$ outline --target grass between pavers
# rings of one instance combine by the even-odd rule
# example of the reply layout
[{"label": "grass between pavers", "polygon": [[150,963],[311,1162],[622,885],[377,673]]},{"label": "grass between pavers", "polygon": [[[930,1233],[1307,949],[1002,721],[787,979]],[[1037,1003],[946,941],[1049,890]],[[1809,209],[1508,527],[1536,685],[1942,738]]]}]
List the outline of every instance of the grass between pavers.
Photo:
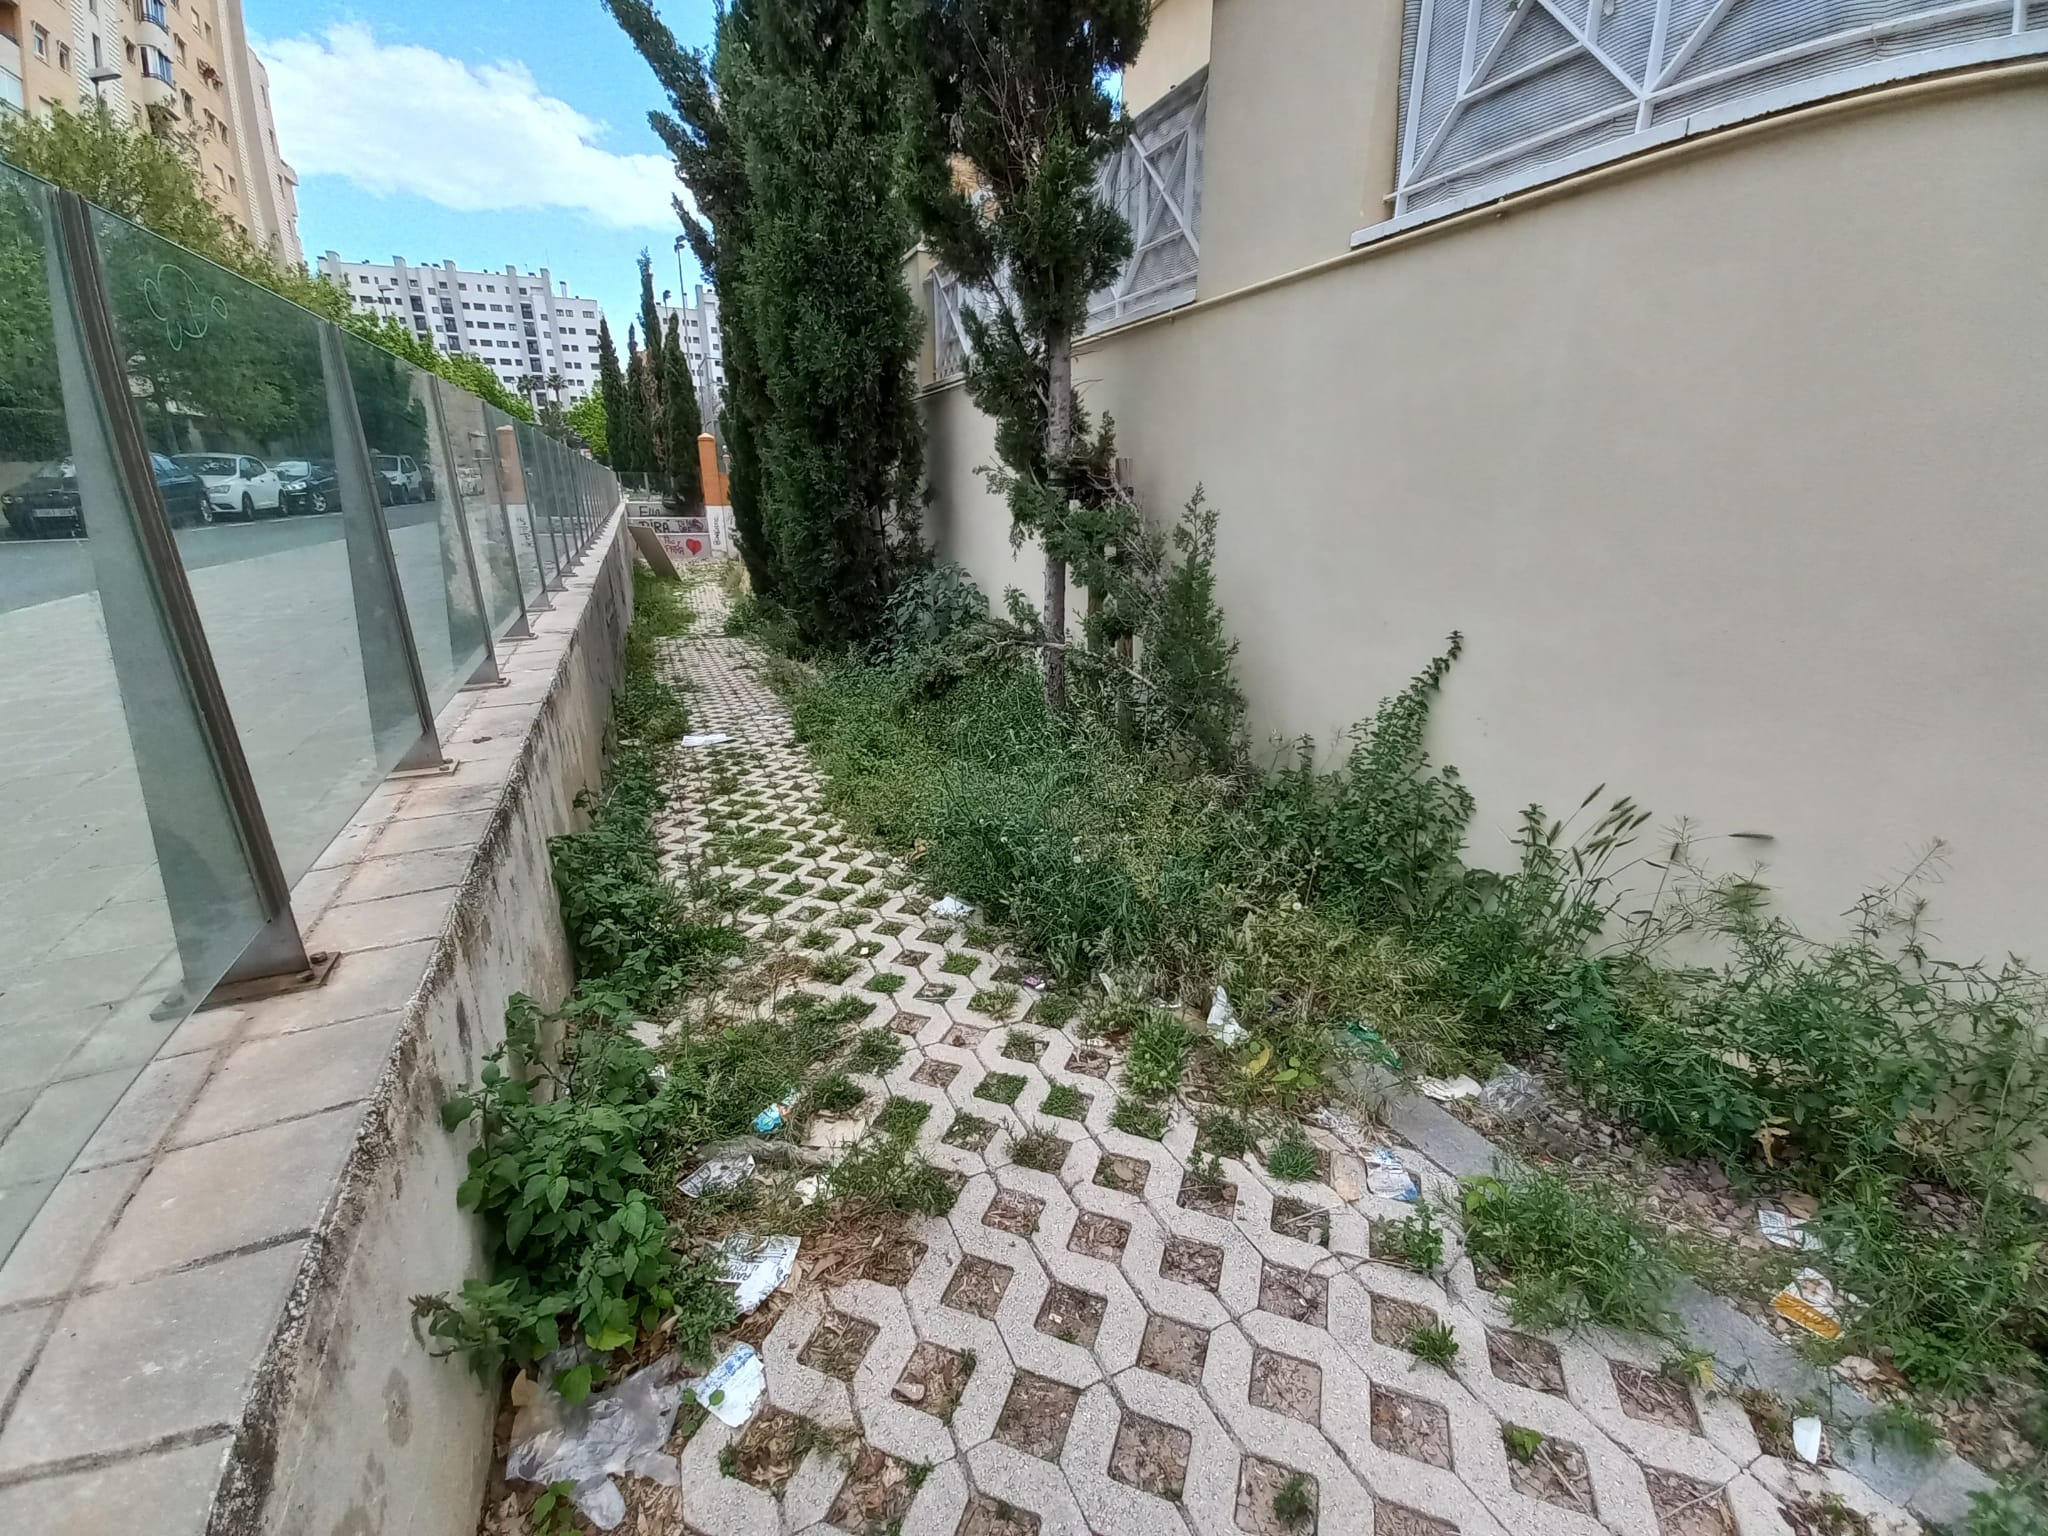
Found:
[{"label": "grass between pavers", "polygon": [[[652,823],[664,797],[655,753],[688,728],[682,698],[654,672],[657,639],[680,628],[672,593],[642,576],[619,703],[621,735],[588,829],[553,841],[556,880],[581,975],[575,993],[551,1016],[523,997],[508,1005],[506,1046],[488,1058],[479,1082],[451,1098],[445,1117],[452,1132],[477,1135],[458,1203],[482,1216],[489,1270],[453,1295],[416,1303],[430,1339],[490,1375],[506,1360],[530,1366],[565,1342],[591,1352],[552,1383],[576,1401],[604,1379],[611,1359],[657,1328],[669,1346],[701,1362],[733,1319],[731,1296],[706,1260],[685,1255],[741,1223],[831,1242],[835,1224],[852,1220],[865,1244],[890,1213],[949,1209],[954,1185],[915,1154],[914,1139],[929,1106],[894,1099],[826,1177],[824,1199],[802,1205],[769,1173],[693,1202],[675,1192],[676,1179],[702,1159],[700,1148],[755,1134],[754,1116],[769,1104],[792,1104],[783,1137],[817,1114],[848,1114],[868,1098],[849,1073],[881,1074],[901,1061],[902,1047],[885,1028],[856,1031],[878,1004],[869,996],[830,999],[782,986],[812,967],[792,951],[734,972],[720,964],[747,948],[731,921],[737,897],[723,881],[671,882],[657,866]],[[775,1006],[768,1017],[726,1017],[711,1001],[719,993]],[[674,1020],[658,1050],[635,1038],[633,1028],[649,1014]],[[740,863],[773,855],[764,840],[720,850]]]},{"label": "grass between pavers", "polygon": [[[1752,1185],[1804,1187],[1820,1200],[1818,1266],[1863,1302],[1837,1348],[1888,1358],[1923,1391],[1939,1394],[2000,1372],[2023,1393],[2048,1325],[2036,1245],[2042,1215],[2013,1178],[2018,1151],[2048,1132],[2048,984],[2030,967],[1952,965],[1927,956],[1911,880],[1860,901],[1847,939],[1813,941],[1770,914],[1760,886],[1703,872],[1682,839],[1668,853],[1662,897],[1640,920],[1618,912],[1622,880],[1648,816],[1630,801],[1589,795],[1574,818],[1524,817],[1509,871],[1477,870],[1463,856],[1473,806],[1454,769],[1432,763],[1425,748],[1428,713],[1462,645],[1454,644],[1361,728],[1341,765],[1211,775],[1129,746],[1082,709],[1053,718],[1026,669],[837,662],[779,676],[843,819],[895,849],[918,849],[920,880],[978,903],[1064,978],[1137,977],[1137,993],[1199,1008],[1220,981],[1252,1035],[1204,1069],[1205,1080],[1249,1107],[1312,1103],[1343,1065],[1338,1021],[1367,1018],[1411,1070],[1484,1069],[1541,1045],[1559,1050],[1580,1089],[1682,1151],[1713,1159]],[[1150,1054],[1171,1037],[1106,1031],[1132,1045],[1118,1115],[1148,1128],[1156,1118],[1138,1102],[1174,1091],[1173,1065]],[[1948,1191],[1961,1219],[1930,1218],[1916,1185]],[[1680,937],[1715,960],[1675,967],[1661,956]]]}]

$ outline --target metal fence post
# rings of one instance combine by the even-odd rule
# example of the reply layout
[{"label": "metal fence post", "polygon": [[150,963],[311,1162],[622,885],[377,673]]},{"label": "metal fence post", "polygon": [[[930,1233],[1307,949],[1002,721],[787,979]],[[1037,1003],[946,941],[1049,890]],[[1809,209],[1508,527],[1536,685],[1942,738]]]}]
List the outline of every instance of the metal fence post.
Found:
[{"label": "metal fence post", "polygon": [[431,698],[425,684],[379,488],[380,478],[372,464],[340,329],[330,322],[320,322],[318,335],[345,541],[356,613],[360,656],[374,735],[380,728],[412,732],[416,738],[397,763],[393,773],[443,773],[453,770],[439,743]]},{"label": "metal fence post", "polygon": [[[144,802],[181,962],[186,963],[185,997],[164,1001],[159,1016],[188,1007],[203,979],[192,975],[191,958],[202,953],[238,897],[207,862],[206,849],[233,843],[264,922],[207,1002],[316,985],[325,978],[335,956],[307,953],[291,904],[291,894],[183,566],[129,383],[87,204],[72,191],[52,190],[50,278],[55,347],[67,418],[98,422],[104,434],[111,484],[88,452],[73,455],[81,490],[95,489],[90,504],[127,513],[96,531],[94,557],[116,675],[136,752]],[[152,765],[174,756],[183,764],[205,760],[213,771],[202,783],[180,783],[181,774],[152,772]]]}]

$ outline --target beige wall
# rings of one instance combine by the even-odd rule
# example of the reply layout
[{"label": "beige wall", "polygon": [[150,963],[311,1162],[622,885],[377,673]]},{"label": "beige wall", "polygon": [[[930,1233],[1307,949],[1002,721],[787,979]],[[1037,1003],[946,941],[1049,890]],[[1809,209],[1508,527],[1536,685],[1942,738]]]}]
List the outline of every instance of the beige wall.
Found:
[{"label": "beige wall", "polygon": [[[2048,831],[2037,788],[2048,753],[2048,284],[2048,199],[2018,195],[2048,164],[2048,78],[1974,94],[1918,94],[1889,109],[1811,119],[1515,212],[1381,248],[1311,278],[1142,324],[1083,347],[1075,372],[1092,408],[1113,412],[1148,506],[1168,515],[1201,480],[1221,512],[1221,597],[1237,637],[1258,738],[1306,731],[1332,741],[1462,629],[1469,644],[1436,713],[1435,744],[1478,794],[1477,853],[1496,860],[1523,802],[1570,808],[1600,782],[1712,835],[1766,831],[1775,843],[1706,843],[1720,868],[1765,856],[1793,914],[1820,926],[1936,836],[1953,844],[1953,871],[1935,900],[1940,932],[1959,953],[2044,952]],[[1010,582],[1037,591],[1029,550],[1013,565],[1004,513],[972,472],[993,457],[989,428],[955,387],[928,396],[933,536],[996,596]],[[1228,110],[1222,26],[1241,0],[1220,0],[1211,110],[1212,168]],[[1232,217],[1220,186],[1207,215]]]},{"label": "beige wall", "polygon": [[1129,113],[1138,114],[1208,62],[1210,54],[1212,0],[1154,0],[1140,57],[1123,73],[1123,101]]},{"label": "beige wall", "polygon": [[1205,298],[1344,252],[1355,229],[1386,218],[1395,162],[1402,0],[1283,0],[1216,0],[1207,104],[1199,292]]}]

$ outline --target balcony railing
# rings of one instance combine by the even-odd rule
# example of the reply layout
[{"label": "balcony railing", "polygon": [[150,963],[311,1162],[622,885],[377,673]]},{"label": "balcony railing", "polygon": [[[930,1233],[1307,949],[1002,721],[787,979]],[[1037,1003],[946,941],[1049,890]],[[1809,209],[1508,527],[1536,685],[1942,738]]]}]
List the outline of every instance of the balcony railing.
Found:
[{"label": "balcony railing", "polygon": [[315,982],[329,958],[306,953],[291,891],[384,777],[448,772],[435,715],[460,689],[495,685],[502,646],[524,639],[621,497],[611,473],[462,390],[169,242],[5,165],[0,165],[0,263],[9,274],[10,345],[0,369],[0,781],[0,1029],[8,1037],[7,1116],[0,1118],[0,1257],[142,1066],[190,1012],[239,993]]}]

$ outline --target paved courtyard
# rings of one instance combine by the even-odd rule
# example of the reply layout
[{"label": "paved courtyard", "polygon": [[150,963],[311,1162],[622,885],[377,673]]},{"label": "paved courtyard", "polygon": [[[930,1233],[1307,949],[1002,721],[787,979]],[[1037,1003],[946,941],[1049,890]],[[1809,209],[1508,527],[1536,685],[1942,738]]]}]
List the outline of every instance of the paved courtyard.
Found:
[{"label": "paved courtyard", "polygon": [[[1363,1153],[1386,1139],[1346,1114],[1310,1131],[1323,1167],[1314,1183],[1279,1183],[1261,1168],[1226,1158],[1220,1185],[1191,1175],[1196,1127],[1183,1107],[1158,1142],[1113,1129],[1117,1055],[1065,1029],[1035,1027],[1002,951],[968,944],[961,923],[937,921],[900,865],[851,843],[819,804],[819,785],[746,641],[718,636],[722,599],[698,587],[702,635],[668,643],[667,668],[688,693],[693,731],[730,733],[730,745],[682,750],[662,845],[677,864],[706,847],[708,808],[726,835],[749,830],[788,844],[773,870],[732,869],[758,897],[746,923],[787,943],[814,923],[859,967],[832,991],[872,998],[907,1050],[885,1081],[866,1080],[870,1112],[889,1094],[930,1104],[919,1146],[960,1184],[949,1216],[911,1221],[908,1243],[877,1252],[859,1280],[798,1294],[765,1340],[767,1399],[744,1430],[707,1420],[682,1450],[682,1528],[708,1536],[827,1530],[911,1536],[1023,1536],[1027,1533],[1461,1536],[1857,1536],[1918,1525],[1850,1474],[1768,1455],[1742,1405],[1660,1375],[1661,1343],[1595,1332],[1538,1338],[1517,1332],[1451,1239],[1441,1279],[1374,1251],[1374,1224],[1409,1217],[1414,1207],[1365,1193]],[[1459,1343],[1452,1370],[1421,1363],[1405,1346],[1415,1329],[1442,1324]],[[1393,1148],[1428,1192],[1447,1193],[1454,1181],[1419,1152]],[[1035,1169],[1012,1155],[1032,1131],[1059,1139]],[[867,985],[883,973],[904,978],[890,995]]]}]

